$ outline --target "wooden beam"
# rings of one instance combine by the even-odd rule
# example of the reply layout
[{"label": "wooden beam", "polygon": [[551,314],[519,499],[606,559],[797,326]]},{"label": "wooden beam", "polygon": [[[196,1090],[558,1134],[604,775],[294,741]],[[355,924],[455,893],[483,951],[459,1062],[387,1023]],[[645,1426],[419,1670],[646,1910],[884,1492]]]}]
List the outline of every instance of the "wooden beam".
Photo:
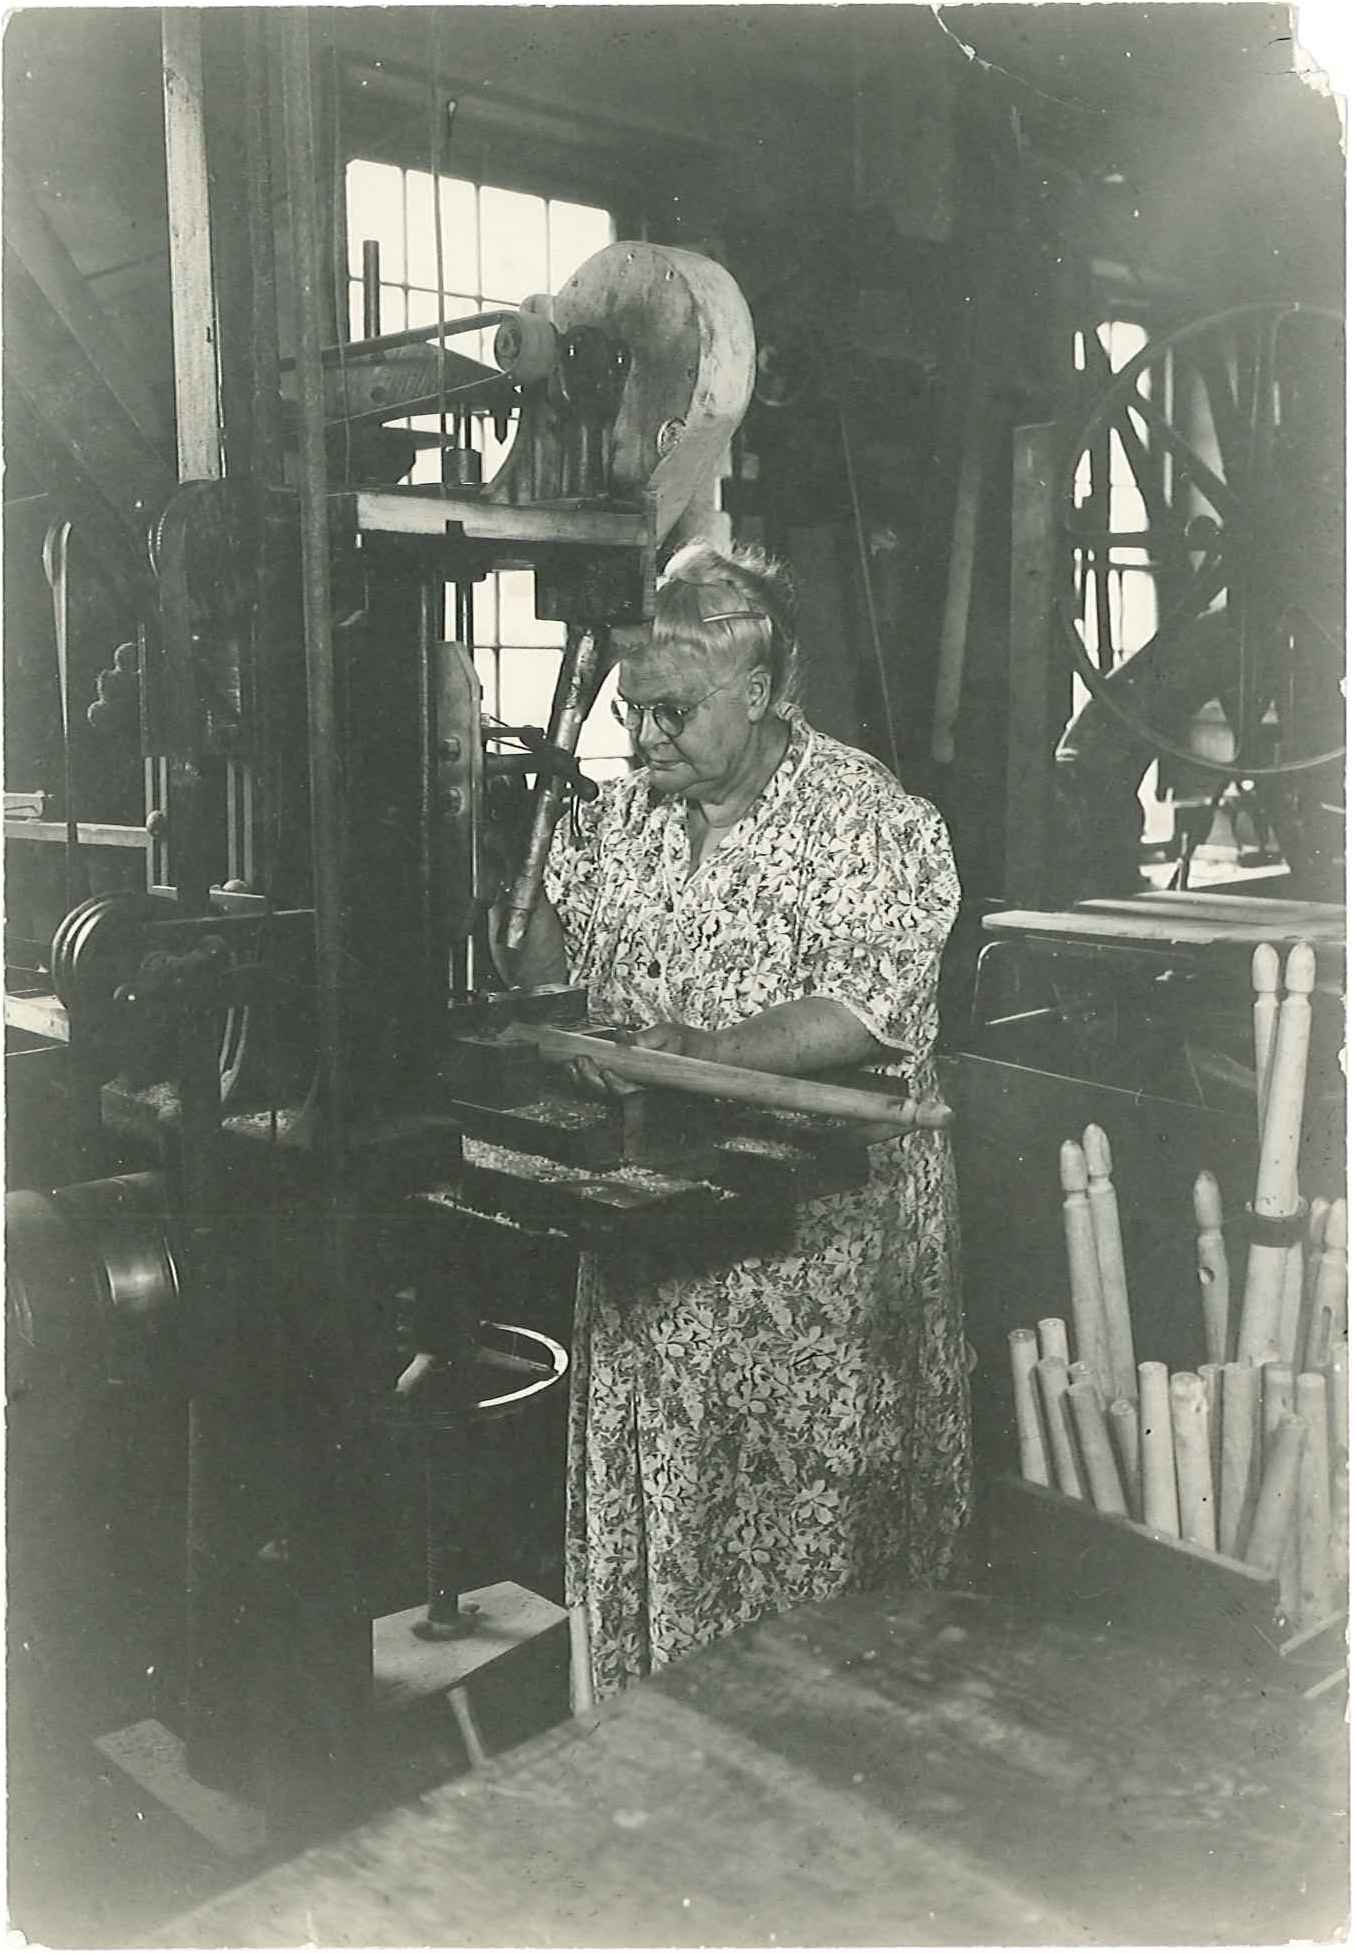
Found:
[{"label": "wooden beam", "polygon": [[219,411],[215,305],[209,210],[209,188],[203,100],[201,13],[186,8],[162,11],[162,62],[175,376],[177,450],[180,481],[221,478],[223,471]]},{"label": "wooden beam", "polygon": [[168,439],[161,411],[129,351],[111,325],[102,306],[48,220],[22,171],[11,164],[6,171],[3,211],[3,235],[41,293],[148,444],[158,450]]},{"label": "wooden beam", "polygon": [[1048,890],[1054,780],[1054,745],[1058,734],[1056,695],[1061,687],[1067,692],[1067,668],[1059,640],[1053,605],[1055,542],[1054,482],[1057,445],[1055,425],[1045,424],[1016,428],[1014,435],[1004,890],[1010,903],[1039,908]]}]

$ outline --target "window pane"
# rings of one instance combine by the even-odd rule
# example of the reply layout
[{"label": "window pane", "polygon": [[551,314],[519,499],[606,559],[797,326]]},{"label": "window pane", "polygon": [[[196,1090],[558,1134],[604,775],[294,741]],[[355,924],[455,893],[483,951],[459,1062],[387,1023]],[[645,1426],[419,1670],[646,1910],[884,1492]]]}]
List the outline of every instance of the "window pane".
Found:
[{"label": "window pane", "polygon": [[[442,177],[440,191],[444,289],[475,291],[477,284],[476,202],[474,185],[461,179]],[[408,211],[408,281],[437,289],[437,271],[432,178],[428,172],[410,172],[407,181]]]},{"label": "window pane", "polygon": [[557,621],[537,619],[535,608],[535,580],[532,571],[504,571],[499,574],[499,642],[506,645],[523,646],[561,646],[564,626]]},{"label": "window pane", "polygon": [[500,715],[505,722],[515,725],[529,724],[543,728],[547,726],[559,662],[559,650],[531,649],[504,647],[499,653]]},{"label": "window pane", "polygon": [[549,244],[549,289],[558,291],[567,278],[587,259],[612,241],[612,220],[607,211],[584,205],[553,201],[548,206]]},{"label": "window pane", "polygon": [[[586,769],[592,777],[601,779],[626,770],[631,746],[627,736],[612,714],[611,705],[616,693],[617,674],[614,668],[606,677],[594,707],[581,731],[578,748],[580,759],[588,762]],[[611,761],[616,764],[603,771],[596,765],[596,761]]]},{"label": "window pane", "polygon": [[347,169],[348,203],[349,269],[354,275],[361,276],[363,241],[375,239],[381,246],[381,274],[387,279],[402,280],[405,276],[402,172],[398,167],[355,160]]},{"label": "window pane", "polygon": [[481,188],[481,291],[490,300],[517,304],[532,293],[547,290],[546,202],[538,197],[492,188]]}]

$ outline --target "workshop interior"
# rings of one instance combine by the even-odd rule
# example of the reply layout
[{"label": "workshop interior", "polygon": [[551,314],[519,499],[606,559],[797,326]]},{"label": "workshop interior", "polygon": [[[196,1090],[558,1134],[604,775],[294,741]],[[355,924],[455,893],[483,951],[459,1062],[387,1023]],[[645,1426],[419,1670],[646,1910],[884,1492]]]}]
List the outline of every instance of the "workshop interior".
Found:
[{"label": "workshop interior", "polygon": [[[4,31],[3,196],[7,1700],[10,1924],[44,1945],[1027,1944],[1330,1939],[1346,1920],[1347,1415],[1344,1162],[1344,169],[1341,112],[1280,5],[22,7]],[[958,1178],[978,1500],[955,1592],[845,1596],[678,1663],[606,1706],[592,1705],[563,1584],[564,1461],[576,1269],[616,1243],[657,1256],[697,1237],[753,1255],[808,1201],[867,1175],[858,1083],[669,1069],[624,1098],[590,1095],[569,1063],[608,1037],[579,985],[510,986],[493,930],[522,939],[554,841],[634,759],[613,707],[620,650],[646,631],[666,562],[697,538],[770,550],[796,580],[804,715],[941,810],[964,894],[941,974],[940,1077]]]}]

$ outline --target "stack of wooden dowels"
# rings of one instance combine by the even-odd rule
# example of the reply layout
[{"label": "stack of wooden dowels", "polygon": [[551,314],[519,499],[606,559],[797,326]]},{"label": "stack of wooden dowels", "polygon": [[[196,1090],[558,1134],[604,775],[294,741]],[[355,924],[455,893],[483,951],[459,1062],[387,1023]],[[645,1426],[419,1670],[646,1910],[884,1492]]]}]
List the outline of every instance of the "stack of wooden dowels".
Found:
[{"label": "stack of wooden dowels", "polygon": [[1204,1356],[1197,1369],[1170,1374],[1163,1363],[1136,1360],[1110,1148],[1095,1125],[1060,1150],[1072,1327],[1054,1316],[1009,1334],[1022,1476],[1207,1551],[1239,1559],[1277,1577],[1284,1620],[1299,1631],[1314,1628],[1345,1606],[1348,1553],[1348,1435],[1345,1200],[1299,1202],[1296,1175],[1313,956],[1305,944],[1290,954],[1284,1004],[1275,997],[1278,957],[1258,958],[1257,1050],[1262,1143],[1243,1308],[1234,1323],[1220,1191],[1212,1174],[1200,1174],[1194,1192]]}]

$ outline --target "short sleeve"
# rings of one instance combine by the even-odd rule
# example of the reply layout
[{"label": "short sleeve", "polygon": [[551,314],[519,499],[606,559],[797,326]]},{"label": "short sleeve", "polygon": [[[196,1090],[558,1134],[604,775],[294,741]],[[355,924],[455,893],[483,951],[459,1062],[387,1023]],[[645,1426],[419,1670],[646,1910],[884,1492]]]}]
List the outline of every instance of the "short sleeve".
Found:
[{"label": "short sleeve", "polygon": [[546,863],[543,890],[559,916],[565,939],[567,959],[571,972],[575,971],[598,893],[602,852],[601,834],[609,799],[605,791],[592,803],[576,802],[557,824]]},{"label": "short sleeve", "polygon": [[800,971],[803,995],[829,998],[848,1008],[880,1042],[918,1061],[928,1056],[936,1036],[936,990],[941,953],[958,912],[960,893],[948,834],[940,814],[929,803],[903,793],[892,780],[871,780],[817,823],[800,921]]}]

